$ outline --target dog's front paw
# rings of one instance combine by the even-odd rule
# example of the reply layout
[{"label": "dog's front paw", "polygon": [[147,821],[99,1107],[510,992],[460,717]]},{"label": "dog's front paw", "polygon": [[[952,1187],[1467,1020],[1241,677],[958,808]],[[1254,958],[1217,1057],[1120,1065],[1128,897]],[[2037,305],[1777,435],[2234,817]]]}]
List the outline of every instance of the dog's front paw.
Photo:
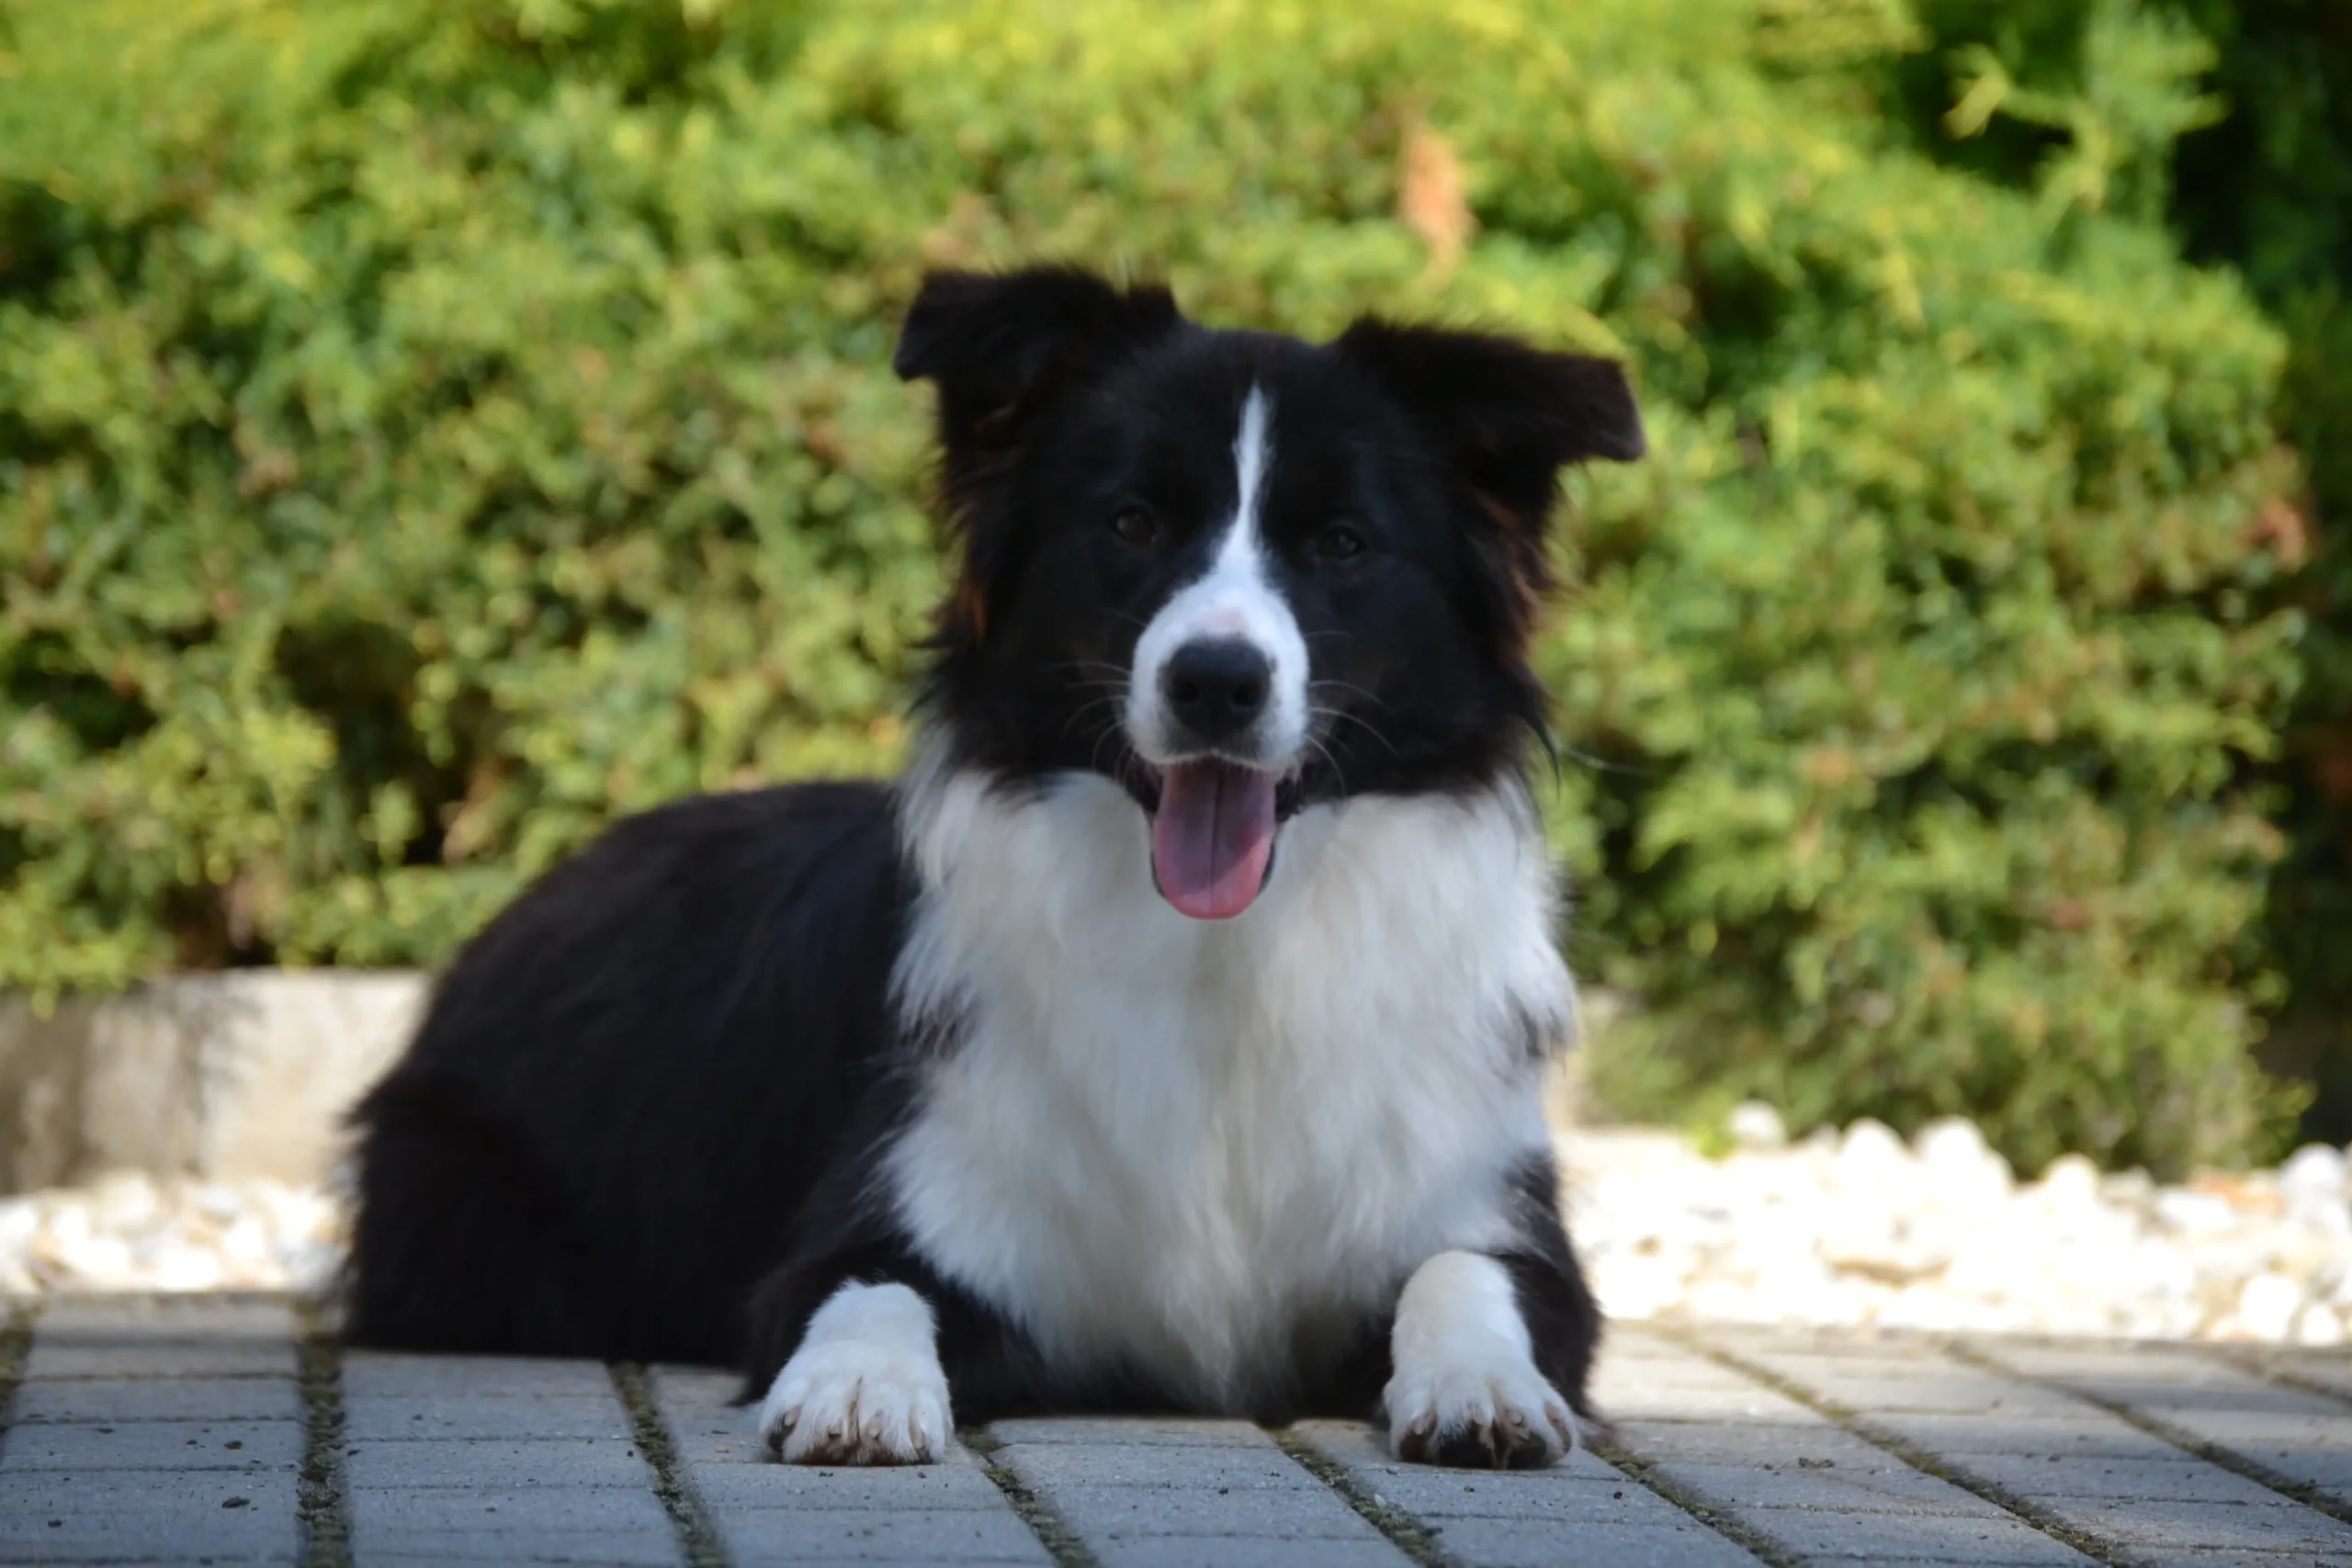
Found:
[{"label": "dog's front paw", "polygon": [[761,1435],[770,1453],[788,1463],[837,1464],[930,1463],[944,1455],[952,1435],[948,1385],[936,1352],[932,1314],[927,1305],[904,1285],[844,1286],[812,1319],[798,1348],[776,1377],[758,1411]]},{"label": "dog's front paw", "polygon": [[1539,1371],[1510,1276],[1501,1264],[1486,1256],[1452,1250],[1433,1256],[1417,1270],[1400,1295],[1392,1340],[1393,1376],[1384,1394],[1392,1448],[1407,1461],[1486,1468],[1534,1468],[1555,1462],[1577,1443],[1576,1416],[1566,1397]]},{"label": "dog's front paw", "polygon": [[874,1346],[840,1342],[808,1348],[785,1367],[763,1402],[759,1416],[762,1436],[771,1454],[787,1463],[895,1464],[933,1462],[944,1453],[951,1431],[948,1388],[936,1364]]},{"label": "dog's front paw", "polygon": [[1464,1467],[1529,1469],[1553,1464],[1575,1445],[1576,1420],[1566,1402],[1530,1362],[1502,1359],[1483,1364],[1475,1361],[1404,1370],[1389,1382],[1385,1397],[1394,1452],[1405,1461]]}]

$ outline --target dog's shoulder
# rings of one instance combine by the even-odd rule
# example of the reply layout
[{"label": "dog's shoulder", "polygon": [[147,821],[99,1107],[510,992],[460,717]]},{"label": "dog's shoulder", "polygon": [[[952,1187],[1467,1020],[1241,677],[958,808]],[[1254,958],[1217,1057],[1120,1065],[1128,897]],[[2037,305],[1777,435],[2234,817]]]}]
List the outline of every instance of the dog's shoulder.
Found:
[{"label": "dog's shoulder", "polygon": [[724,1057],[756,1063],[779,1037],[862,1056],[876,1047],[887,980],[908,897],[887,784],[858,780],[691,796],[624,819],[540,879],[469,941],[442,978],[405,1065],[410,1072],[461,1068],[469,1078],[492,1071],[543,1098],[561,1084],[586,1093],[621,1070],[616,1064]]},{"label": "dog's shoulder", "polygon": [[797,906],[840,907],[895,897],[898,860],[887,785],[873,781],[842,781],[689,796],[619,820],[584,849],[552,869],[486,929],[451,974],[453,982],[470,964],[503,964],[518,945],[542,953],[584,943],[610,955],[615,945],[698,943],[741,939],[759,922]]}]

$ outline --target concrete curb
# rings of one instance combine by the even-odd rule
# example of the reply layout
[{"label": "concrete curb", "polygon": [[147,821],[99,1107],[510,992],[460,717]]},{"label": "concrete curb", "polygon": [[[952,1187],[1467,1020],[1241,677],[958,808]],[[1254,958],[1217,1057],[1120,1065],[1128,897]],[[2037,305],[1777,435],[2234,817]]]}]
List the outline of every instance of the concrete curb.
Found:
[{"label": "concrete curb", "polygon": [[44,1020],[22,998],[0,998],[0,1194],[84,1181],[112,1170],[141,1170],[161,1177],[317,1184],[328,1180],[343,1150],[342,1116],[404,1046],[421,1013],[430,980],[419,972],[254,971],[174,976],[109,998],[69,998]]},{"label": "concrete curb", "polygon": [[[25,998],[0,995],[0,1196],[89,1181],[115,1170],[222,1180],[272,1179],[300,1186],[329,1181],[345,1148],[342,1116],[402,1050],[421,1017],[432,978],[421,971],[253,970],[167,976],[116,996],[67,998],[48,1019],[36,1016]],[[1547,1087],[1547,1109],[1561,1126],[1577,1121],[1574,1074],[1563,1062]],[[1597,1032],[1625,1010],[1623,998],[1594,989],[1581,998],[1582,1029]]]}]

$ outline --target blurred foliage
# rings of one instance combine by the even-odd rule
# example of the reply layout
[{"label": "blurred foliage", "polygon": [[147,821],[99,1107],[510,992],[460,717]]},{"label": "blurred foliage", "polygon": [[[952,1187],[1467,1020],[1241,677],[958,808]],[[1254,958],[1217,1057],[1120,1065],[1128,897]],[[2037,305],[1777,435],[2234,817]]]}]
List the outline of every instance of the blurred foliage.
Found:
[{"label": "blurred foliage", "polygon": [[2304,562],[2287,596],[2312,620],[2304,642],[2302,694],[2287,729],[2289,807],[2283,817],[2294,846],[2273,886],[2268,929],[2294,985],[2293,1004],[2280,1029],[2279,1061],[2317,1081],[2324,1101],[2310,1130],[2339,1142],[2352,1137],[2352,0],[2195,0],[2188,12],[2222,46],[2216,85],[2233,107],[2222,123],[2181,143],[2175,217],[2194,257],[2237,265],[2282,326],[2290,347],[2282,412],[2284,427],[2308,459],[2312,493],[2302,516],[2278,519]]},{"label": "blurred foliage", "polygon": [[2308,492],[2285,496],[2260,521],[2286,573],[2266,600],[2304,614],[2300,694],[2285,727],[2285,753],[2266,773],[2278,784],[2290,851],[2273,878],[2267,914],[2268,939],[2293,987],[2270,1054],[2327,1096],[2311,1129],[2338,1143],[2352,1133],[2352,0],[2176,0],[2137,7],[2114,2],[2053,7],[2014,0],[1923,0],[1921,49],[1893,59],[1891,103],[1920,152],[2006,185],[2096,207],[2106,195],[2141,217],[2168,220],[2193,261],[2237,269],[2282,330],[2288,348],[2278,423],[2307,464]]},{"label": "blurred foliage", "polygon": [[2302,481],[2269,416],[2287,355],[2234,278],[2188,268],[2153,217],[2169,141],[2207,118],[2194,35],[2131,12],[2097,93],[2046,89],[1996,51],[1969,58],[1984,133],[2067,154],[2017,188],[1917,148],[1893,79],[1939,51],[1929,23],[1894,0],[1427,0],[754,5],[718,1],[0,0],[0,982],[54,992],[179,964],[429,962],[612,815],[699,787],[889,764],[901,744],[894,707],[939,576],[922,502],[923,412],[886,370],[893,318],[924,265],[1066,257],[1163,272],[1206,320],[1328,333],[1363,308],[1476,321],[1635,362],[1657,456],[1577,482],[1562,549],[1577,587],[1540,650],[1570,750],[1552,821],[1583,884],[1578,965],[1657,1004],[1594,1063],[1615,1105],[1680,1117],[1760,1094],[1805,1124],[1869,1111],[1902,1126],[1963,1111],[2029,1166],[2067,1148],[2165,1166],[2264,1152],[2291,1109],[2248,1056],[2278,981],[2255,932],[2280,838],[2249,789],[2295,684],[2298,612],[2273,601],[2289,550],[2268,521]]}]

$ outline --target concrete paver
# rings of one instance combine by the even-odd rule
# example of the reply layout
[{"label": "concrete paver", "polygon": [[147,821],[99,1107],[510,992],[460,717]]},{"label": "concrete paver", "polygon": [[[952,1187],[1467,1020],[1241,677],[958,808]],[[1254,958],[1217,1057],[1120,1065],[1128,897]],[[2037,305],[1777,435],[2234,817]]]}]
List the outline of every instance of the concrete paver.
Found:
[{"label": "concrete paver", "polygon": [[[1595,1393],[1619,1427],[1620,1447],[1541,1472],[1498,1474],[1404,1465],[1361,1423],[1317,1422],[1272,1435],[1247,1423],[1131,1417],[1001,1422],[936,1465],[888,1470],[779,1466],[766,1459],[730,1376],[670,1368],[639,1374],[585,1362],[349,1353],[336,1387],[300,1379],[297,1318],[281,1303],[200,1299],[53,1303],[42,1316],[0,1429],[0,1562],[318,1562],[386,1568],[524,1562],[762,1568],[767,1564],[1098,1564],[1100,1568],[1393,1568],[1414,1560],[1475,1568],[1755,1568],[1758,1563],[1884,1564],[1886,1568],[2036,1568],[2096,1561],[2134,1568],[2352,1568],[2352,1357],[1991,1340],[1951,1350],[1925,1339],[1833,1337],[1734,1328],[1614,1331]],[[341,1528],[309,1540],[304,1513]],[[340,1410],[341,1442],[313,1449]]]},{"label": "concrete paver", "polygon": [[1047,1565],[1051,1556],[972,1454],[959,1445],[938,1465],[876,1469],[787,1466],[767,1460],[750,1412],[730,1404],[739,1380],[718,1373],[662,1367],[650,1374],[652,1394],[668,1430],[682,1475],[730,1560],[741,1568],[816,1561],[934,1563],[980,1562]]},{"label": "concrete paver", "polygon": [[[2217,1358],[2181,1348],[2087,1346],[1987,1341],[1973,1346],[1989,1361],[2020,1375],[2042,1380],[2108,1405],[2193,1444],[2212,1446],[2288,1482],[2312,1488],[2341,1510],[2352,1511],[2352,1404],[2308,1390],[2268,1382]],[[2346,1545],[2331,1550],[2352,1551],[2352,1526],[2346,1526]]]},{"label": "concrete paver", "polygon": [[11,1472],[0,1465],[0,1561],[82,1561],[145,1562],[198,1555],[221,1562],[292,1562],[300,1547],[293,1473],[244,1475],[214,1472],[119,1471],[85,1475],[56,1472]]},{"label": "concrete paver", "polygon": [[24,1371],[28,1381],[75,1379],[294,1377],[298,1372],[295,1318],[285,1303],[192,1298],[69,1299],[46,1309]]},{"label": "concrete paver", "polygon": [[360,1351],[343,1362],[344,1476],[348,1496],[352,1561],[361,1568],[405,1557],[488,1552],[513,1560],[664,1564],[684,1561],[677,1531],[654,1489],[654,1472],[639,1450],[633,1424],[605,1368],[594,1362],[413,1357]]},{"label": "concrete paver", "polygon": [[[2084,1564],[2093,1560],[1968,1490],[1925,1472],[1774,1388],[1659,1336],[1621,1329],[1597,1379],[1601,1408],[1619,1415],[1620,1445],[1645,1466],[1644,1478],[1719,1511],[1790,1558],[1807,1562],[1906,1558],[1953,1562]],[[1982,1393],[1954,1386],[1932,1367],[1914,1368],[1924,1386],[1914,1401],[1934,1415],[1984,1414]],[[1890,1382],[1891,1369],[1864,1354],[1854,1378],[1863,1387]]]},{"label": "concrete paver", "polygon": [[[1408,1560],[1344,1499],[1276,1446],[1268,1434],[1246,1423],[1163,1423],[1161,1435],[1177,1430],[1210,1440],[1178,1443],[1152,1440],[1151,1423],[1072,1423],[1065,1427],[1093,1440],[1039,1440],[1032,1424],[1006,1423],[992,1433],[1003,1446],[994,1457],[1060,1517],[1104,1568],[1177,1562],[1218,1562],[1243,1552],[1265,1561],[1278,1557],[1277,1543],[1290,1542],[1293,1561],[1396,1567]],[[1172,1542],[1234,1543],[1189,1558]]]},{"label": "concrete paver", "polygon": [[2313,1386],[2347,1402],[2352,1402],[2352,1355],[2342,1350],[2324,1351],[2291,1349],[2267,1352],[2253,1358],[2256,1363],[2283,1377]]},{"label": "concrete paver", "polygon": [[13,1429],[0,1443],[0,1561],[141,1561],[209,1556],[219,1562],[291,1562],[300,1546],[296,1472],[302,1447],[293,1314],[283,1305],[198,1298],[164,1303],[66,1301],[46,1312],[23,1366],[23,1381],[8,1413]]},{"label": "concrete paver", "polygon": [[609,1391],[600,1395],[553,1395],[527,1398],[464,1395],[376,1396],[345,1400],[345,1408],[355,1429],[364,1430],[364,1441],[374,1444],[418,1441],[540,1438],[600,1439],[628,1432],[626,1413]]},{"label": "concrete paver", "polygon": [[675,1541],[644,1532],[616,1531],[598,1528],[503,1532],[468,1523],[429,1521],[373,1529],[365,1541],[355,1541],[352,1561],[365,1568],[402,1562],[445,1562],[460,1556],[509,1563],[566,1563],[622,1565],[626,1568],[658,1568],[681,1562]]},{"label": "concrete paver", "polygon": [[[1718,1338],[1731,1352],[1787,1385],[1848,1412],[1863,1430],[1888,1433],[1922,1452],[1938,1469],[2125,1557],[2160,1547],[2184,1562],[2204,1562],[2249,1549],[2324,1551],[2352,1550],[2352,1528],[2297,1505],[2263,1483],[2209,1463],[2063,1387],[2026,1380],[2020,1368],[1989,1367],[1920,1346],[1853,1359],[1793,1337],[1727,1332]],[[2198,1363],[2167,1386],[2201,1399],[2220,1380]],[[1981,1427],[1984,1441],[1964,1450],[1946,1441],[1955,1424]],[[2098,1363],[2102,1370],[2146,1364],[2127,1352]]]},{"label": "concrete paver", "polygon": [[1378,1539],[1346,1540],[1313,1537],[1305,1540],[1216,1535],[1203,1536],[1168,1535],[1119,1540],[1108,1556],[1097,1550],[1096,1561],[1124,1568],[1302,1568],[1307,1564],[1330,1564],[1334,1568],[1383,1568],[1403,1560],[1391,1546]]},{"label": "concrete paver", "polygon": [[12,1411],[12,1423],[19,1428],[49,1423],[109,1425],[135,1422],[180,1421],[209,1423],[252,1421],[300,1422],[304,1414],[297,1383],[288,1377],[169,1381],[156,1379],[28,1381],[17,1390]]},{"label": "concrete paver", "polygon": [[1002,1420],[988,1428],[995,1442],[1028,1446],[1069,1446],[1094,1449],[1130,1449],[1165,1447],[1251,1449],[1261,1446],[1262,1437],[1251,1424],[1242,1421],[1205,1419],[1177,1420],[1161,1417],[1091,1416],[1080,1418]]},{"label": "concrete paver", "polygon": [[2209,1500],[2137,1499],[2078,1503],[2074,1514],[2100,1537],[2131,1547],[2165,1547],[2178,1552],[2233,1551],[2287,1551],[2308,1553],[2352,1554],[2352,1528],[2281,1497],[2256,1502],[2216,1503]]},{"label": "concrete paver", "polygon": [[2169,1461],[2182,1458],[2179,1447],[2093,1409],[2075,1415],[2041,1417],[2029,1422],[1996,1415],[1949,1415],[1900,1412],[1871,1415],[1870,1427],[1930,1454],[2008,1456],[2023,1453],[2039,1460]]},{"label": "concrete paver", "polygon": [[[2075,1513],[2071,1504],[2174,1502],[2219,1506],[2272,1503],[2278,1499],[2244,1477],[2193,1458],[2126,1459],[2009,1452],[1977,1452],[1942,1456],[1945,1464],[2007,1495],[2048,1505],[2062,1517]],[[2030,1442],[2034,1435],[2029,1431],[2014,1434]]]},{"label": "concrete paver", "polygon": [[576,1359],[425,1355],[370,1350],[345,1354],[340,1370],[343,1398],[476,1399],[568,1397],[596,1399],[611,1394],[610,1376],[600,1363]]},{"label": "concrete paver", "polygon": [[1826,1563],[1863,1562],[1874,1564],[1899,1558],[1985,1568],[1989,1564],[2078,1565],[2095,1562],[2024,1522],[1994,1510],[1970,1515],[1941,1513],[1910,1516],[1816,1509],[1767,1508],[1743,1514],[1743,1521],[1804,1562]]},{"label": "concrete paver", "polygon": [[356,1470],[352,1464],[364,1451],[356,1442],[347,1445],[345,1469],[368,1479],[353,1484],[383,1487],[486,1487],[525,1490],[541,1488],[645,1487],[650,1483],[647,1464],[631,1437],[459,1438],[433,1442],[409,1440],[384,1444]]},{"label": "concrete paver", "polygon": [[10,1473],[50,1472],[82,1473],[124,1470],[244,1472],[287,1471],[300,1464],[304,1444],[304,1430],[296,1421],[207,1422],[148,1420],[118,1424],[51,1423],[19,1426],[6,1441],[6,1468]]},{"label": "concrete paver", "polygon": [[1459,1560],[1496,1566],[1558,1562],[1572,1543],[1575,1562],[1589,1568],[1645,1568],[1650,1564],[1688,1564],[1694,1568],[1756,1564],[1754,1555],[1589,1451],[1578,1451],[1547,1471],[1476,1475],[1402,1463],[1390,1456],[1376,1430],[1358,1424],[1315,1422],[1295,1428],[1297,1436],[1343,1469],[1357,1490],[1378,1505],[1401,1509],[1430,1531],[1442,1550]]}]

